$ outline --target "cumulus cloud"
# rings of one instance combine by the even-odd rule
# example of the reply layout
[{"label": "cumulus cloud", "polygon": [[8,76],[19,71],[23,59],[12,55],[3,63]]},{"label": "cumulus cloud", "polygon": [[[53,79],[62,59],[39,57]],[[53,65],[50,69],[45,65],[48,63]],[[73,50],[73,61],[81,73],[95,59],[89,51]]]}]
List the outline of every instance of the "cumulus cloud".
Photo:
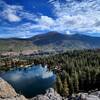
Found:
[{"label": "cumulus cloud", "polygon": [[11,22],[16,22],[21,21],[21,19],[17,14],[21,9],[22,11],[22,7],[21,6],[11,5],[11,6],[7,4],[4,2],[1,3],[3,4],[0,3],[0,7],[2,4],[4,5],[2,8],[4,10],[0,11],[1,15],[0,16],[3,16],[1,17]]},{"label": "cumulus cloud", "polygon": [[[3,16],[6,17],[4,18],[11,22],[16,22],[21,20],[21,18],[14,14],[10,12],[8,11],[10,10],[6,10],[6,12],[3,12]],[[7,15],[7,13],[8,13],[8,14]]]},{"label": "cumulus cloud", "polygon": [[[0,17],[9,21],[10,22],[19,22],[23,20],[24,19],[31,20],[32,21],[36,21],[38,17],[37,18],[37,14],[36,16],[33,12],[33,14],[28,12],[29,11],[25,11],[22,5],[10,5],[5,2],[2,0],[0,2],[0,7],[3,9],[1,10],[0,11],[1,14]],[[3,6],[2,7],[2,5],[3,5]]]},{"label": "cumulus cloud", "polygon": [[39,23],[50,27],[51,26],[55,23],[53,19],[47,16],[41,16],[41,17],[38,21]]}]

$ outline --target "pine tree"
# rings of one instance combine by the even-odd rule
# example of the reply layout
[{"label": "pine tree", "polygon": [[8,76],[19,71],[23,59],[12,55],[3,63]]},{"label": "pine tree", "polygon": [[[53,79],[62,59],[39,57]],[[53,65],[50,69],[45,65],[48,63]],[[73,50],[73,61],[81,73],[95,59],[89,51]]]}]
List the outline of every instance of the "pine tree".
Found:
[{"label": "pine tree", "polygon": [[75,93],[74,92],[74,90],[73,81],[69,76],[69,94]]},{"label": "pine tree", "polygon": [[79,81],[77,72],[75,71],[73,75],[73,80],[74,88],[74,92],[78,92],[79,90]]},{"label": "pine tree", "polygon": [[63,89],[63,87],[61,79],[59,75],[57,75],[56,85],[57,91],[57,92],[61,94]]},{"label": "pine tree", "polygon": [[63,88],[63,95],[64,97],[69,95],[69,91],[67,79],[64,79]]}]

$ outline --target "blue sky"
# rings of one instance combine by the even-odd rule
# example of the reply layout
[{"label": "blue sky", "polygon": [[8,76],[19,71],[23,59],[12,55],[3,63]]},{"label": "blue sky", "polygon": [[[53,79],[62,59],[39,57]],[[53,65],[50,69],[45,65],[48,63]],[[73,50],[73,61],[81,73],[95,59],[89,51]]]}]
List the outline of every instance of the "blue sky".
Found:
[{"label": "blue sky", "polygon": [[0,36],[1,38],[16,37],[25,38],[30,37],[34,35],[51,31],[57,31],[66,34],[73,34],[77,33],[95,36],[100,36],[100,0],[0,0]]}]

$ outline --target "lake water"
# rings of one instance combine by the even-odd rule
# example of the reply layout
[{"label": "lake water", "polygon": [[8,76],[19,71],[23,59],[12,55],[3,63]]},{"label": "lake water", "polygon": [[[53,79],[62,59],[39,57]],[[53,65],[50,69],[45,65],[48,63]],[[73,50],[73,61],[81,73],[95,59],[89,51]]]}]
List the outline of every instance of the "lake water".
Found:
[{"label": "lake water", "polygon": [[56,78],[55,73],[54,75],[52,71],[48,71],[48,69],[43,67],[39,65],[38,66],[34,66],[27,68],[18,69],[10,71],[7,72],[1,75],[1,77],[7,81],[7,82],[11,84],[18,93],[22,94],[27,97],[32,97],[38,94],[44,93],[46,89],[47,89],[53,86],[56,80]]}]

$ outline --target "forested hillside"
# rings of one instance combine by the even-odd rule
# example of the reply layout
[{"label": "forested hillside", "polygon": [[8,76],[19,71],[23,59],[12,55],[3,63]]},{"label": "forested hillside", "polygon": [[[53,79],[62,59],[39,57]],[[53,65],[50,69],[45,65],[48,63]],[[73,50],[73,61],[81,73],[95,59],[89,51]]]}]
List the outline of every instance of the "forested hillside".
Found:
[{"label": "forested hillside", "polygon": [[[11,67],[18,67],[24,65],[22,66],[34,64],[36,65],[37,64],[47,65],[49,69],[54,71],[54,72],[57,76],[57,80],[55,88],[58,92],[59,93],[64,96],[68,96],[69,94],[76,93],[80,91],[87,91],[91,90],[98,89],[100,88],[100,51],[99,49],[97,50],[85,50],[71,51],[67,51],[67,52],[62,54],[58,54],[54,56],[49,56],[45,57],[41,56],[37,57],[31,56],[26,56],[22,55],[18,57],[13,58],[7,57],[2,58],[0,62],[3,62],[4,64],[4,66],[1,66],[0,69],[2,70],[9,69]],[[9,67],[6,66],[11,66]]]},{"label": "forested hillside", "polygon": [[45,63],[49,65],[51,69],[53,69],[57,76],[56,88],[58,92],[62,95],[66,96],[72,93],[76,93],[80,91],[87,91],[96,89],[100,89],[100,50],[84,50],[82,51],[71,51],[61,54],[60,54],[53,56],[45,58],[41,58],[37,60],[36,61],[36,62],[41,63]]}]

